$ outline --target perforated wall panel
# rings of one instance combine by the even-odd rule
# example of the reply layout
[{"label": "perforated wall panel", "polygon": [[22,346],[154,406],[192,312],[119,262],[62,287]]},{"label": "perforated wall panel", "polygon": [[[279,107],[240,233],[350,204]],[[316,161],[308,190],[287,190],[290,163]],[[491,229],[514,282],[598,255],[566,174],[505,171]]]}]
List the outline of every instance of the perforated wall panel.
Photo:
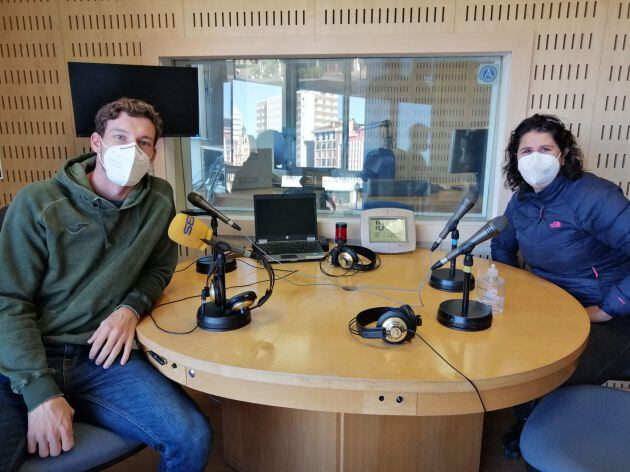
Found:
[{"label": "perforated wall panel", "polygon": [[[555,113],[571,126],[585,152],[589,170],[616,183],[630,196],[630,1],[498,1],[450,0],[441,2],[397,0],[388,1],[318,0],[233,1],[225,0],[0,0],[0,162],[3,178],[0,182],[0,204],[7,204],[24,184],[50,177],[65,160],[89,148],[87,140],[74,138],[66,62],[71,60],[136,64],[142,63],[143,45],[159,39],[207,38],[213,42],[247,38],[259,42],[271,38],[346,36],[349,42],[395,34],[429,33],[433,34],[523,31],[533,32],[533,59],[529,81],[527,113]],[[434,159],[428,169],[418,153],[402,154],[398,164],[400,172],[418,172],[429,177],[445,164],[450,133],[434,130]],[[394,100],[408,100],[414,93],[414,79],[397,80],[395,74],[379,93]],[[459,74],[452,73],[453,92],[443,104],[433,104],[444,115],[458,109],[461,99]],[[477,111],[461,118],[463,127],[485,126],[488,117]],[[414,130],[421,141],[423,130]],[[474,84],[469,84],[475,103]]]}]

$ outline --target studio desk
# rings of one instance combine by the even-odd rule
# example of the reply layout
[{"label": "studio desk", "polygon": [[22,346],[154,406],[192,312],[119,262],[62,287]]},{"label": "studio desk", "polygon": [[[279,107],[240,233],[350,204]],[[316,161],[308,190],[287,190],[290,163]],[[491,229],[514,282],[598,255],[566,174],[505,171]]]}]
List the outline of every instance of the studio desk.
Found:
[{"label": "studio desk", "polygon": [[[382,266],[374,271],[336,279],[322,275],[316,262],[274,265],[276,269],[299,269],[289,280],[278,280],[271,298],[263,307],[252,311],[252,323],[231,332],[209,332],[198,329],[187,335],[168,334],[159,330],[148,316],[143,319],[136,330],[143,349],[160,355],[163,365],[146,356],[162,374],[183,385],[221,397],[225,462],[240,471],[475,471],[479,469],[484,408],[489,411],[508,407],[540,396],[559,386],[570,376],[587,341],[590,325],[585,311],[576,300],[560,288],[525,271],[498,264],[501,276],[506,279],[506,300],[504,313],[495,315],[491,328],[478,332],[455,331],[439,324],[435,316],[440,301],[462,296],[424,286],[421,291],[424,307],[419,307],[418,286],[426,277],[432,255],[424,249],[413,253],[382,256]],[[474,382],[483,400],[483,406],[473,386],[417,337],[401,346],[350,335],[347,323],[361,310],[378,306],[396,306],[409,303],[424,321],[417,332],[444,358]],[[156,307],[152,316],[163,329],[182,332],[193,328],[200,297]],[[194,266],[175,274],[160,303],[200,294],[206,276],[195,273]],[[267,273],[238,261],[237,270],[227,275],[227,287],[265,280]],[[248,288],[228,289],[228,296],[248,290],[264,293],[266,282]],[[489,262],[475,257],[474,276],[485,274]],[[277,271],[277,279],[288,273]]]}]

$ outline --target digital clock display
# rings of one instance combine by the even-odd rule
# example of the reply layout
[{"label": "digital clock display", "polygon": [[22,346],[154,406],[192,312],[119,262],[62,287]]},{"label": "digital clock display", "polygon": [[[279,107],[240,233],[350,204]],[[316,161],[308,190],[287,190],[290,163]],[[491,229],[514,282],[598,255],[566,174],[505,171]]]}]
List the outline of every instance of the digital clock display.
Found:
[{"label": "digital clock display", "polygon": [[372,243],[403,243],[407,242],[406,219],[398,217],[377,217],[373,218],[369,218],[369,241]]}]

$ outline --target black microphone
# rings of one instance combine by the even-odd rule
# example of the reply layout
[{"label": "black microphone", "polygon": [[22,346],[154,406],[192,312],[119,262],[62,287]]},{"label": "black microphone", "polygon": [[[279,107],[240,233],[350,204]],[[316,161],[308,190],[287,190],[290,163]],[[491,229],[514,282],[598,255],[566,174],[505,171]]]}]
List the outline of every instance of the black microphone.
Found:
[{"label": "black microphone", "polygon": [[462,217],[474,206],[478,198],[478,194],[477,190],[471,190],[466,193],[460,202],[459,205],[440,233],[438,237],[432,245],[430,251],[434,251],[447,236],[457,225]]},{"label": "black microphone", "polygon": [[445,257],[441,259],[432,266],[431,271],[441,267],[448,262],[460,255],[471,251],[474,247],[483,242],[496,236],[508,226],[509,222],[505,216],[498,216],[489,221],[470,238],[456,249],[448,253]]},{"label": "black microphone", "polygon": [[241,246],[235,246],[231,244],[226,241],[219,239],[213,236],[210,240],[200,238],[204,243],[210,246],[215,247],[223,251],[229,251],[243,257],[258,259],[253,255],[255,254],[251,250]]},{"label": "black microphone", "polygon": [[188,201],[196,207],[203,210],[212,216],[217,218],[226,224],[230,226],[239,231],[242,229],[238,224],[234,222],[224,214],[210,204],[204,197],[199,194],[195,192],[190,192],[187,196]]}]

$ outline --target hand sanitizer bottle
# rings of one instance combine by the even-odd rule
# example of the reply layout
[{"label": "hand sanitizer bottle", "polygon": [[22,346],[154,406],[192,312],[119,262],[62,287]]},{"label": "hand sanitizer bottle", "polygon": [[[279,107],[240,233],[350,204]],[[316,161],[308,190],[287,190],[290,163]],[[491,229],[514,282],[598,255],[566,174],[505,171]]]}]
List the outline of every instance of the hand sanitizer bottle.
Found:
[{"label": "hand sanitizer bottle", "polygon": [[494,264],[491,264],[485,276],[477,280],[476,295],[477,301],[487,304],[491,306],[493,314],[498,314],[503,312],[505,295],[505,280],[498,276],[498,270]]}]

